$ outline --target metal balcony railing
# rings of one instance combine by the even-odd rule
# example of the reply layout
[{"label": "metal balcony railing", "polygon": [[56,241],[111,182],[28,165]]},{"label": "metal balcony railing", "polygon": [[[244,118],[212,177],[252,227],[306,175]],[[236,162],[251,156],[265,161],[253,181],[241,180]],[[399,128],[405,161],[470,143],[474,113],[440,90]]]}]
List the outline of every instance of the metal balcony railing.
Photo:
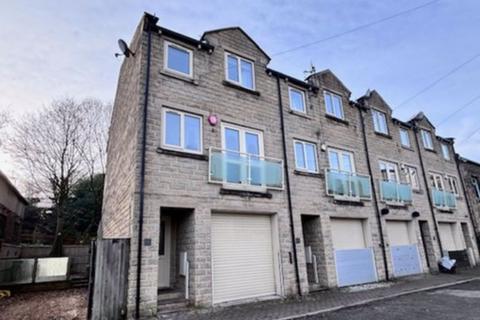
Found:
[{"label": "metal balcony railing", "polygon": [[359,175],[355,173],[341,171],[330,169],[326,169],[325,171],[327,195],[332,196],[337,199],[352,200],[369,200],[372,198],[371,181],[370,176],[366,175]]},{"label": "metal balcony railing", "polygon": [[250,154],[216,148],[209,148],[209,182],[214,183],[219,183],[236,188],[257,190],[258,189],[277,189],[282,190],[284,187],[284,178],[283,161],[278,159],[271,158]]},{"label": "metal balcony railing", "polygon": [[380,192],[381,200],[388,203],[401,204],[412,204],[412,187],[408,184],[400,183],[393,181],[388,181],[380,180],[379,184],[380,186]]},{"label": "metal balcony railing", "polygon": [[454,193],[433,188],[432,191],[432,195],[434,206],[439,209],[441,209],[452,210],[457,208],[457,201],[456,196]]}]

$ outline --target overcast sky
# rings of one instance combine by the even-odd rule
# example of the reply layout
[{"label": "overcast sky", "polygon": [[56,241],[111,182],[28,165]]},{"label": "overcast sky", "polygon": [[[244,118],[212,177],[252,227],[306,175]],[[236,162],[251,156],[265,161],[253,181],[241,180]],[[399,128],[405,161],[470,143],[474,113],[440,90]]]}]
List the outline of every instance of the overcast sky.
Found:
[{"label": "overcast sky", "polygon": [[[464,62],[479,54],[480,0],[441,0],[418,10],[340,37],[282,55],[276,53],[307,43],[328,37],[426,3],[432,0],[386,0],[244,1],[167,1],[124,1],[120,0],[84,1],[52,1],[0,0],[0,110],[9,110],[16,118],[49,102],[53,99],[68,95],[80,98],[92,96],[108,101],[113,100],[121,59],[114,58],[118,37],[129,41],[144,11],[156,14],[161,25],[197,39],[206,30],[230,26],[240,26],[273,58],[269,66],[302,79],[311,62],[319,70],[329,68],[351,89],[353,98],[359,97],[369,88],[377,90],[393,108]],[[424,111],[434,124],[439,123],[455,110],[480,95],[480,56],[395,111],[393,115],[405,121],[420,110]],[[465,140],[471,133],[480,128],[480,98],[437,127],[437,135],[457,137],[457,151],[474,160],[480,161],[480,132]],[[0,169],[15,178],[15,163],[0,153]]]}]

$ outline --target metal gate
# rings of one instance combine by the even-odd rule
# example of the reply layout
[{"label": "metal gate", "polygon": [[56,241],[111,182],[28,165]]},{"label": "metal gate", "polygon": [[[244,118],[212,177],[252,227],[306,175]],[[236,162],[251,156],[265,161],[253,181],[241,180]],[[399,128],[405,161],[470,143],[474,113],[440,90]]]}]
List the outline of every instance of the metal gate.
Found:
[{"label": "metal gate", "polygon": [[377,282],[377,277],[374,259],[373,250],[369,247],[364,249],[355,249],[335,250],[335,256],[337,275],[338,287],[374,282]]},{"label": "metal gate", "polygon": [[394,276],[398,277],[421,273],[421,268],[419,255],[417,245],[399,245],[397,246],[391,246],[391,253],[393,266],[393,270]]}]

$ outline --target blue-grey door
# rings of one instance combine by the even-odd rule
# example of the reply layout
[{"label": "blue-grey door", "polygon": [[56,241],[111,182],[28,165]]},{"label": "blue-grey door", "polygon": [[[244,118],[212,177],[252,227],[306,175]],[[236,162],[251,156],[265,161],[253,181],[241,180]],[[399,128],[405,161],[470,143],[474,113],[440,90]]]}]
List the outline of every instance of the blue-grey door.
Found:
[{"label": "blue-grey door", "polygon": [[353,285],[373,282],[377,282],[377,276],[375,266],[373,251],[371,248],[365,248],[361,249],[351,249],[335,250],[335,257],[337,276],[338,286],[340,287]]},{"label": "blue-grey door", "polygon": [[391,253],[393,266],[393,270],[394,276],[398,277],[421,273],[421,268],[417,245],[400,245],[396,246],[391,246]]}]

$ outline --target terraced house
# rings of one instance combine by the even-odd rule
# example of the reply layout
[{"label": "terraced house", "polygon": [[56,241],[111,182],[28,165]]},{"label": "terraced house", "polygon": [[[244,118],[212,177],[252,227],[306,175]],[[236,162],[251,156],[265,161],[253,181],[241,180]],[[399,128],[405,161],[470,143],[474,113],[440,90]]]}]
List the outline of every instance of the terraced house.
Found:
[{"label": "terraced house", "polygon": [[102,239],[128,239],[125,305],[128,314],[152,315],[168,307],[179,307],[188,304],[208,306],[303,294],[322,288],[355,285],[435,270],[442,251],[467,252],[478,261],[478,251],[454,157],[453,140],[437,137],[433,126],[423,114],[405,122],[392,118],[390,107],[375,90],[353,102],[348,88],[329,70],[313,73],[303,81],[269,68],[269,55],[239,27],[209,31],[197,40],[159,26],[155,17],[145,14],[130,45],[130,52],[122,64],[110,131],[102,229]]}]

